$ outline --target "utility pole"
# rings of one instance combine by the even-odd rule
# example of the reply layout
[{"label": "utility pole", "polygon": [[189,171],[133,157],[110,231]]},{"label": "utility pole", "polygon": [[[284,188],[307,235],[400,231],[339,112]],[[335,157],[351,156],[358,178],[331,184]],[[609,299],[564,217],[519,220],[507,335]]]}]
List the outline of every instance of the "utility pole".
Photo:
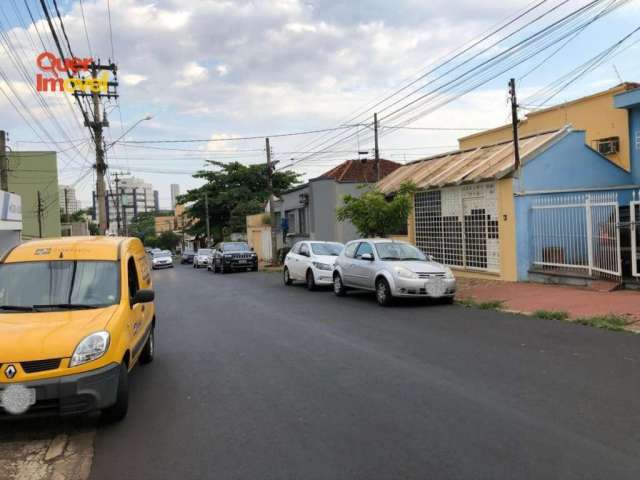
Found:
[{"label": "utility pole", "polygon": [[206,234],[206,247],[208,248],[210,245],[210,223],[209,212],[208,195],[206,190],[204,194],[205,212]]},{"label": "utility pole", "polygon": [[518,106],[517,102],[516,91],[515,79],[511,78],[509,82],[509,92],[511,104],[512,118],[513,139],[514,149],[514,156],[515,158],[514,167],[516,171],[520,168],[519,139],[518,141],[518,114],[517,110]]},{"label": "utility pole", "polygon": [[8,191],[8,163],[6,153],[6,133],[4,130],[0,130],[0,190]]},{"label": "utility pole", "polygon": [[91,129],[93,138],[95,145],[96,161],[95,165],[96,171],[96,211],[98,219],[99,234],[104,235],[106,231],[108,222],[107,215],[107,204],[105,180],[104,178],[107,167],[104,156],[103,133],[103,128],[109,126],[105,114],[101,119],[100,110],[100,97],[113,98],[119,97],[115,89],[118,85],[117,78],[117,68],[115,64],[101,65],[98,59],[98,63],[92,62],[90,66],[91,76],[94,81],[97,81],[99,72],[105,71],[109,71],[113,73],[115,80],[107,82],[107,92],[103,93],[94,91],[88,92],[74,92],[75,97],[84,97],[91,96],[93,104],[93,116],[92,120],[85,120],[85,125]]},{"label": "utility pole", "polygon": [[376,180],[379,182],[381,178],[380,165],[379,147],[378,138],[378,120],[377,113],[374,113],[374,123],[375,153],[376,178]]},{"label": "utility pole", "polygon": [[278,261],[277,256],[277,251],[276,220],[276,216],[273,198],[273,168],[271,158],[270,140],[267,138],[265,139],[267,163],[267,189],[270,209],[271,239],[271,258],[272,256],[271,264],[276,265]]},{"label": "utility pole", "polygon": [[119,186],[120,180],[120,176],[128,175],[128,172],[115,172],[114,174],[115,180],[114,178],[115,188],[115,202],[116,214],[117,230],[118,235],[122,235],[121,226],[121,208],[120,210],[121,202],[121,193]]},{"label": "utility pole", "polygon": [[39,238],[42,238],[42,222],[43,208],[41,194],[40,190],[38,190],[37,193],[37,214],[38,222]]},{"label": "utility pole", "polygon": [[65,222],[68,223],[69,223],[69,219],[68,202],[68,189],[66,186],[64,189],[64,195],[65,215]]}]

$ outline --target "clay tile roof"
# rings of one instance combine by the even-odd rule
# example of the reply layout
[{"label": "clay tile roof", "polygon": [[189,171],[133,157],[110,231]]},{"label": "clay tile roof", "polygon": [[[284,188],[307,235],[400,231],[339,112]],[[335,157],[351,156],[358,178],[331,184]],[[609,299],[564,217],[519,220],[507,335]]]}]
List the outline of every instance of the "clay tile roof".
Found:
[{"label": "clay tile roof", "polygon": [[[347,160],[316,178],[319,179],[333,179],[339,183],[375,183],[377,180],[375,160],[369,159],[367,160]],[[402,166],[403,165],[389,160],[380,159],[380,176],[382,179]]]}]

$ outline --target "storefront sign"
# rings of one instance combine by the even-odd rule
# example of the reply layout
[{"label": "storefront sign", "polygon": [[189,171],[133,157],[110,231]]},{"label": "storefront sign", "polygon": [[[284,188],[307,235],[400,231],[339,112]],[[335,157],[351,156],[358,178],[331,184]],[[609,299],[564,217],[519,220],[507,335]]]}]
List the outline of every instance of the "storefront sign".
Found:
[{"label": "storefront sign", "polygon": [[21,203],[21,196],[7,192],[0,191],[0,221],[17,222],[22,222]]}]

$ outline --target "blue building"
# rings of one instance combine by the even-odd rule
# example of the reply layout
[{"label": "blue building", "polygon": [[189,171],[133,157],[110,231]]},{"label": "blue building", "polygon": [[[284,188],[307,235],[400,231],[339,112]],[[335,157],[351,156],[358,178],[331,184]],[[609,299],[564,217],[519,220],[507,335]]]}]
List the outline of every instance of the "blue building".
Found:
[{"label": "blue building", "polygon": [[414,210],[408,225],[408,240],[458,272],[459,276],[472,276],[505,280],[586,283],[592,279],[607,279],[615,281],[638,281],[640,277],[640,225],[640,217],[640,88],[614,96],[615,107],[628,109],[631,144],[630,171],[622,168],[587,144],[584,131],[574,129],[569,125],[559,130],[539,133],[519,138],[521,164],[516,168],[512,141],[451,152],[412,162],[397,170],[378,184],[381,191],[391,195],[408,179],[419,187],[414,199]]}]

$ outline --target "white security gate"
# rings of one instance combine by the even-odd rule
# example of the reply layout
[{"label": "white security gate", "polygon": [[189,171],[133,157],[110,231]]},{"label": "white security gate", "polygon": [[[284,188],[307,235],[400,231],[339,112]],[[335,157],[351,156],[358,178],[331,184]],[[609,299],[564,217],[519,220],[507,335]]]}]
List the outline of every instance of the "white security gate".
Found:
[{"label": "white security gate", "polygon": [[640,200],[635,200],[630,203],[630,229],[631,243],[630,241],[631,249],[632,273],[634,277],[640,278]]},{"label": "white security gate", "polygon": [[619,221],[619,206],[616,193],[612,192],[601,193],[545,196],[535,199],[531,209],[532,264],[534,268],[552,271],[579,272],[590,276],[621,280],[622,272]]},{"label": "white security gate", "polygon": [[496,187],[494,182],[458,186],[435,190],[417,192],[415,196],[415,221],[416,243],[421,250],[431,255],[438,261],[446,265],[472,270],[500,272],[499,243],[499,236]]}]

